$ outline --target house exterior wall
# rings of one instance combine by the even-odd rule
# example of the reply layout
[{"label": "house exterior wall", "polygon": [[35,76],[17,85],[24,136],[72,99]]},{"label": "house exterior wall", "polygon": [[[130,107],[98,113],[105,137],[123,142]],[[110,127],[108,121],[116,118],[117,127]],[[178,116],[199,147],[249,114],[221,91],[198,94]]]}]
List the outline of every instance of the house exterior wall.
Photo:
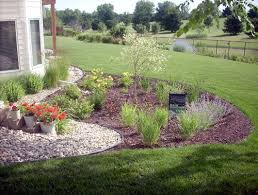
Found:
[{"label": "house exterior wall", "polygon": [[0,79],[4,79],[4,78],[12,76],[17,76],[26,73],[31,72],[37,74],[43,75],[45,71],[44,64],[39,65],[33,67],[32,62],[32,49],[30,35],[30,19],[40,19],[41,48],[42,54],[42,62],[45,62],[44,49],[43,23],[42,12],[42,0],[0,0],[0,21],[16,21],[16,29],[17,49],[19,61],[19,70],[6,71],[0,72]]}]

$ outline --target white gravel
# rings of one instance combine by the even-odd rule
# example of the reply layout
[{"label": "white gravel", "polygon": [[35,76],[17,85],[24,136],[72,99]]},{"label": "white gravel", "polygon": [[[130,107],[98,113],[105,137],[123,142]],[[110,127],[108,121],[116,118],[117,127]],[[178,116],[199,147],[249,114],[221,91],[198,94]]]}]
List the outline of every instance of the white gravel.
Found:
[{"label": "white gravel", "polygon": [[101,126],[93,124],[89,124],[81,122],[71,121],[70,123],[74,130],[71,134],[65,135],[50,136],[43,134],[32,134],[20,131],[9,130],[5,128],[0,128],[0,164],[8,165],[13,163],[31,161],[44,160],[54,158],[58,158],[74,156],[85,155],[103,151],[113,147],[122,142],[122,139],[119,133]]},{"label": "white gravel", "polygon": [[[56,92],[62,88],[60,87],[56,87],[58,88],[47,89],[43,90],[39,93],[32,95],[27,95],[22,98],[19,102],[26,102],[31,103],[36,102],[40,102],[50,95]],[[69,75],[67,81],[69,83],[74,83],[81,79],[84,75],[83,71],[81,69],[71,66],[69,69]]]}]

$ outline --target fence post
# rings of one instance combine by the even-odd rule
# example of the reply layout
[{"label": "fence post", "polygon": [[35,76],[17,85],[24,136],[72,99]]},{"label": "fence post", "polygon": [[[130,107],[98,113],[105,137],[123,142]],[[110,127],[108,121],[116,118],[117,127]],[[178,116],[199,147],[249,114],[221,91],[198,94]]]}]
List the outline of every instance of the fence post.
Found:
[{"label": "fence post", "polygon": [[216,42],[216,55],[217,55],[218,43],[218,39]]},{"label": "fence post", "polygon": [[244,49],[244,58],[246,54],[246,46],[247,42],[245,42]]},{"label": "fence post", "polygon": [[229,58],[230,46],[230,40],[228,43],[228,60]]}]

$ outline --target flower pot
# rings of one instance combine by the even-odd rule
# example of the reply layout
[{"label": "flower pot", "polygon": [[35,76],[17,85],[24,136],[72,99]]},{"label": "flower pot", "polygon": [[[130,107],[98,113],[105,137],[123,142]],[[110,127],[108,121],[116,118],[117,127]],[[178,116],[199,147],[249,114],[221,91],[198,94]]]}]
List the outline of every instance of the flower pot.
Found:
[{"label": "flower pot", "polygon": [[36,122],[35,121],[35,117],[33,116],[24,116],[25,123],[27,127],[31,129],[32,128],[35,126]]},{"label": "flower pot", "polygon": [[9,113],[9,117],[13,120],[20,120],[21,119],[21,115],[20,110],[16,111],[14,111],[10,110]]},{"label": "flower pot", "polygon": [[40,122],[40,127],[42,132],[48,134],[56,134],[55,125],[55,123],[54,122],[50,123],[46,123]]}]

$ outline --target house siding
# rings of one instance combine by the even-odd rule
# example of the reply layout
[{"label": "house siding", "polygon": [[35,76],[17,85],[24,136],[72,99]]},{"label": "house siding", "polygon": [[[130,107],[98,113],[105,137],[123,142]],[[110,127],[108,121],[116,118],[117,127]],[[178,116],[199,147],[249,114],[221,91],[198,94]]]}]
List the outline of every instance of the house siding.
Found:
[{"label": "house siding", "polygon": [[16,22],[16,28],[17,38],[19,65],[19,70],[4,72],[0,72],[0,79],[11,76],[16,76],[27,72],[31,72],[42,75],[44,74],[44,65],[39,66],[35,67],[32,66],[31,48],[30,31],[30,19],[40,19],[41,38],[41,42],[42,60],[44,63],[44,44],[43,29],[42,6],[42,0],[0,0],[0,21],[6,21],[10,20]]}]

